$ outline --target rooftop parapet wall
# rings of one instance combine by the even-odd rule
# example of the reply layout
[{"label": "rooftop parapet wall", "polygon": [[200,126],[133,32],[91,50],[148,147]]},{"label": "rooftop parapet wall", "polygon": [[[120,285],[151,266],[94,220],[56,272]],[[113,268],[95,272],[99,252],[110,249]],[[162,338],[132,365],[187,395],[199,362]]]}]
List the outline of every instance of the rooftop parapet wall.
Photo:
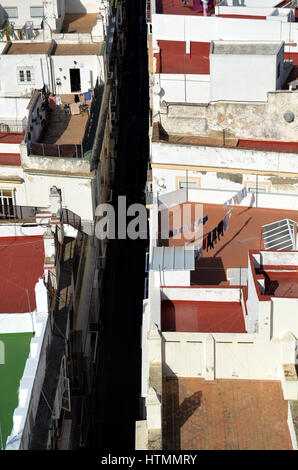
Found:
[{"label": "rooftop parapet wall", "polygon": [[281,378],[280,366],[280,360],[282,341],[260,341],[257,335],[242,333],[243,334],[229,333],[213,333],[212,336],[214,340],[214,354],[210,352],[207,346],[207,340],[210,335],[206,333],[163,332],[163,375],[169,376],[188,377],[198,377],[207,378],[208,371],[205,369],[208,363],[210,367],[210,359],[212,359],[215,373],[215,378],[238,379],[272,380],[278,380]]},{"label": "rooftop parapet wall", "polygon": [[194,136],[207,136],[214,131],[222,131],[222,129],[240,139],[250,139],[277,140],[289,142],[297,140],[298,130],[297,117],[296,115],[292,122],[287,122],[284,117],[285,113],[290,111],[297,115],[298,100],[298,93],[285,91],[268,92],[268,100],[266,103],[228,102],[212,102],[207,105],[191,104],[187,105],[178,103],[162,103],[159,116],[161,125],[166,133],[171,134]]},{"label": "rooftop parapet wall", "polygon": [[52,157],[34,156],[28,155],[27,151],[27,147],[24,143],[20,145],[21,151],[22,166],[24,170],[35,170],[41,173],[43,172],[63,174],[71,176],[72,175],[83,175],[91,177],[95,176],[95,172],[90,172],[90,164],[89,160],[85,159],[77,158],[62,158]]},{"label": "rooftop parapet wall", "polygon": [[[246,41],[250,40],[257,41],[272,41],[277,40],[293,44],[290,48],[291,52],[298,52],[298,43],[297,39],[298,31],[290,22],[275,21],[256,19],[224,18],[213,16],[208,17],[158,14],[152,14],[152,21],[153,41],[160,40],[185,41],[198,41],[209,42],[212,40],[239,40]],[[285,46],[285,51],[289,51],[289,46]]]}]

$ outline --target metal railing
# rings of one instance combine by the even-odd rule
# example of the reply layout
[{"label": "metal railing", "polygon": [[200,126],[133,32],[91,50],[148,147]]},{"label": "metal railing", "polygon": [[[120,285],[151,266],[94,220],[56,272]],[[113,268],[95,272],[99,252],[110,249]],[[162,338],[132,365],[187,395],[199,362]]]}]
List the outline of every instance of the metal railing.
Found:
[{"label": "metal railing", "polygon": [[151,7],[151,0],[146,0],[146,19],[147,23],[151,23],[152,22]]},{"label": "metal railing", "polygon": [[63,208],[61,212],[61,217],[62,223],[70,225],[74,228],[79,231],[81,231],[81,217],[74,213],[70,210],[65,208]]},{"label": "metal railing", "polygon": [[36,213],[37,213],[39,209],[38,207],[26,206],[8,205],[4,205],[5,204],[0,204],[0,220],[13,219],[35,219]]},{"label": "metal railing", "polygon": [[28,144],[29,150],[29,154],[35,156],[53,157],[64,158],[83,158],[83,148],[82,144],[56,144],[34,143]]}]

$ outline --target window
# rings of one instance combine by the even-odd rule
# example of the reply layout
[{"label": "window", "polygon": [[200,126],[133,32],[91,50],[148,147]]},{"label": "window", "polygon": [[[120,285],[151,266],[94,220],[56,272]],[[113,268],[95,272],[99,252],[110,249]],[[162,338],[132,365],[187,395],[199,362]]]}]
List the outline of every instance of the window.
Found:
[{"label": "window", "polygon": [[199,188],[199,178],[194,178],[188,177],[190,178],[178,178],[178,186],[177,184],[178,189],[188,188],[190,189],[194,189]]},{"label": "window", "polygon": [[18,79],[18,83],[21,84],[34,84],[33,75],[33,68],[31,67],[27,67],[23,68],[18,68],[17,72]]},{"label": "window", "polygon": [[18,8],[16,7],[6,7],[4,8],[7,13],[9,18],[18,18]]},{"label": "window", "polygon": [[14,214],[13,192],[12,190],[0,189],[0,217],[3,216],[5,217],[9,215],[9,216],[13,216]]},{"label": "window", "polygon": [[258,184],[248,183],[247,186],[247,191],[252,193],[256,193],[256,192],[260,193],[264,193],[269,191],[268,184]]},{"label": "window", "polygon": [[31,18],[42,18],[43,16],[43,7],[37,6],[31,6],[30,9],[30,14]]},{"label": "window", "polygon": [[31,82],[31,71],[30,70],[26,70],[26,76],[27,82]]}]

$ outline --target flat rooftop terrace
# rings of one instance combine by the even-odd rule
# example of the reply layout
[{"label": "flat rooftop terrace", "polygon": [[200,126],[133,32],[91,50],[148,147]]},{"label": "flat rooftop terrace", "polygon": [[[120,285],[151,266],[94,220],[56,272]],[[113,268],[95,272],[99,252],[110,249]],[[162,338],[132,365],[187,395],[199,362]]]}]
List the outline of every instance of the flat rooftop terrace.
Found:
[{"label": "flat rooftop terrace", "polygon": [[[87,111],[81,114],[73,115],[57,107],[56,109],[51,109],[48,111],[47,122],[37,143],[52,144],[81,144],[84,134],[89,115]],[[61,108],[66,104],[74,103],[74,94],[60,95],[62,103]],[[83,102],[83,96],[79,95],[80,102]],[[91,103],[88,100],[86,104]]]},{"label": "flat rooftop terrace", "polygon": [[298,271],[289,272],[275,271],[269,272],[271,271],[266,270],[264,275],[265,281],[265,288],[264,295],[279,297],[298,298]]},{"label": "flat rooftop terrace", "polygon": [[[203,16],[203,12],[202,7],[198,10],[194,10],[194,0],[189,0],[188,5],[184,5],[181,0],[156,0],[156,13],[161,14],[185,15]],[[214,13],[214,8],[208,8],[208,16]]]},{"label": "flat rooftop terrace", "polygon": [[266,140],[248,139],[240,139],[236,136],[229,135],[229,133],[223,134],[223,132],[218,131],[214,131],[208,136],[192,135],[190,136],[174,134],[164,135],[160,129],[159,123],[155,122],[153,125],[153,131],[152,142],[158,142],[168,144],[190,145],[212,147],[217,147],[241,149],[251,149],[263,151],[286,152],[294,153],[298,152],[298,142],[296,141],[289,142]]},{"label": "flat rooftop terrace", "polygon": [[0,364],[0,419],[2,434],[3,446],[5,447],[7,438],[11,433],[13,425],[13,414],[18,405],[18,391],[21,379],[23,375],[25,364],[30,352],[30,342],[33,336],[32,333],[18,333],[14,334],[0,334],[0,341],[3,342],[5,351],[5,364]]},{"label": "flat rooftop terrace", "polygon": [[161,303],[161,325],[162,331],[192,332],[231,333],[246,333],[243,313],[241,303],[237,302],[215,302],[171,300],[163,300]]},{"label": "flat rooftop terrace", "polygon": [[[214,245],[214,249],[204,249],[200,259],[196,261],[196,269],[192,274],[192,284],[203,285],[227,285],[226,270],[229,268],[247,268],[248,264],[248,251],[264,249],[262,234],[262,226],[277,221],[288,218],[298,223],[298,211],[255,208],[256,207],[230,206],[233,207],[231,216],[228,220],[228,230],[224,231],[224,235]],[[208,216],[208,220],[203,226],[203,237],[213,230],[224,217],[227,211],[223,207],[223,205],[211,204],[202,204],[203,208],[202,217]],[[166,246],[181,246],[196,240],[194,238],[191,240],[187,239],[188,234],[186,232],[186,239],[182,234],[171,237],[167,240],[160,240],[160,244]],[[176,225],[176,219],[175,215],[176,211],[182,210],[183,203],[172,208],[169,217],[169,230],[180,228],[177,226],[173,226],[174,220]],[[191,206],[191,222],[195,222],[195,207],[197,203],[190,202]],[[253,195],[248,192],[247,199],[249,204]]]},{"label": "flat rooftop terrace", "polygon": [[61,33],[91,33],[92,29],[96,25],[98,13],[88,13],[86,14],[65,14],[62,28]]},{"label": "flat rooftop terrace", "polygon": [[292,450],[291,440],[287,422],[288,410],[288,402],[284,400],[280,381],[229,380],[219,379],[212,381],[196,378],[164,377],[163,382],[163,425],[163,450]]}]

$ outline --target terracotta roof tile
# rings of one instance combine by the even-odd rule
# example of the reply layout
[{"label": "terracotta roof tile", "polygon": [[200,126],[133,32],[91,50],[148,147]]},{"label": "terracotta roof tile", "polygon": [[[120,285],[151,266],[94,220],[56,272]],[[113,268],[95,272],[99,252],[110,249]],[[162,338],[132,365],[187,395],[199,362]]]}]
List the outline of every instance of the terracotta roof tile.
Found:
[{"label": "terracotta roof tile", "polygon": [[280,381],[224,380],[207,381],[197,378],[165,377],[163,383],[163,450],[291,450],[292,446],[287,421],[288,406],[283,397]]}]

